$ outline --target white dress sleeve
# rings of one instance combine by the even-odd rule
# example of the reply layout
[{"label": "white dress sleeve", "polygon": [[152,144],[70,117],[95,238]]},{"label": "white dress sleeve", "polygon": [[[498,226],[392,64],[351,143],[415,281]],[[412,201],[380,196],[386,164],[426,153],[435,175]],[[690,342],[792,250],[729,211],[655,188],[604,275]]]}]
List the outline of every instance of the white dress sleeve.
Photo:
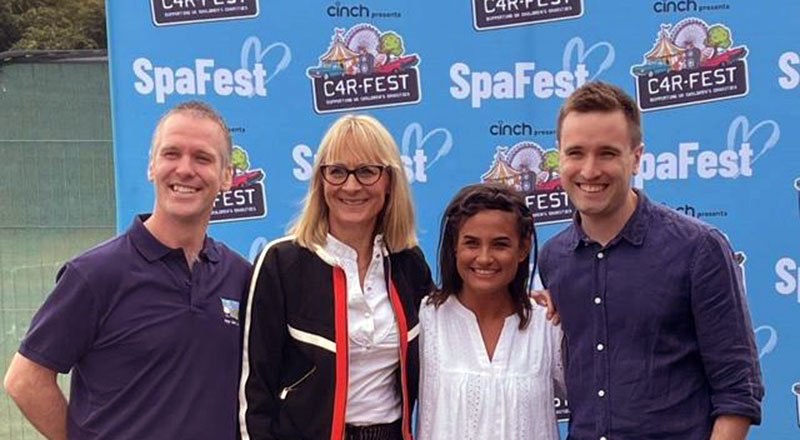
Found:
[{"label": "white dress sleeve", "polygon": [[566,395],[565,375],[564,366],[564,354],[562,349],[563,333],[560,326],[552,325],[551,323],[551,340],[553,345],[552,350],[553,355],[552,360],[552,376],[554,383],[554,391],[556,395]]},{"label": "white dress sleeve", "polygon": [[436,366],[437,360],[437,351],[434,346],[436,340],[434,335],[435,327],[433,320],[435,311],[434,306],[426,304],[428,297],[424,297],[419,312],[420,333],[419,338],[420,366],[419,394],[416,436],[418,440],[432,439],[432,423],[434,402],[432,397],[436,391],[435,387],[437,370]]}]

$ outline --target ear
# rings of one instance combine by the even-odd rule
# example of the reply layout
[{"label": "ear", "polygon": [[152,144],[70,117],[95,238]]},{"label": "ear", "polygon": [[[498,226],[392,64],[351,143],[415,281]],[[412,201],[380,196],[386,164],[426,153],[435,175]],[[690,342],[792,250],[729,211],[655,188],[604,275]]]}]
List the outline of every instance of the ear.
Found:
[{"label": "ear", "polygon": [[527,259],[531,250],[531,240],[530,238],[526,238],[521,242],[520,249],[518,260],[520,263],[526,259]]},{"label": "ear", "polygon": [[633,149],[634,161],[633,174],[635,175],[639,173],[641,160],[644,148],[644,143],[640,143],[638,146]]},{"label": "ear", "polygon": [[148,162],[147,173],[147,179],[150,183],[154,181],[154,162],[151,158]]},{"label": "ear", "polygon": [[232,184],[232,180],[233,168],[231,164],[223,166],[222,175],[221,188],[221,192],[226,191],[230,189]]}]

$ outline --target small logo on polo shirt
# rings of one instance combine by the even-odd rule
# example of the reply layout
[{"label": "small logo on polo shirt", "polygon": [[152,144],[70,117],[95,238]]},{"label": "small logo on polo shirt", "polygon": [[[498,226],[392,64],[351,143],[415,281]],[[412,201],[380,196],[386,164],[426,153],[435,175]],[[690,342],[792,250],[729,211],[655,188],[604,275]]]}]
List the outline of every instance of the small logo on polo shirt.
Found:
[{"label": "small logo on polo shirt", "polygon": [[225,298],[220,298],[222,307],[223,317],[224,322],[228,324],[235,325],[239,326],[239,309],[240,305],[239,301],[234,300]]}]

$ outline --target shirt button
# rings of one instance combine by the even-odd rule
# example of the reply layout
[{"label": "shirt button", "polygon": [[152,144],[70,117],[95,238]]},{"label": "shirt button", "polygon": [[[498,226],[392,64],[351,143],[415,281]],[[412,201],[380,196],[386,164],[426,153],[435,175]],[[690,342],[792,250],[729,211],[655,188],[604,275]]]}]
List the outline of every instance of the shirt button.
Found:
[{"label": "shirt button", "polygon": [[369,318],[371,316],[369,312],[365,312],[364,316],[367,318]]},{"label": "shirt button", "polygon": [[600,303],[601,305],[602,301],[601,297],[597,296],[593,299],[594,303],[599,305]]},{"label": "shirt button", "polygon": [[598,351],[603,351],[605,347],[604,346],[601,342],[599,345],[598,343],[596,347]]},{"label": "shirt button", "polygon": [[603,397],[605,396],[605,391],[601,389],[597,393],[598,396],[602,398]]},{"label": "shirt button", "polygon": [[607,437],[606,436],[602,436],[598,439],[601,440],[607,440]]},{"label": "shirt button", "polygon": [[597,256],[598,259],[603,259],[604,257],[604,253],[602,252],[598,252],[596,256]]}]

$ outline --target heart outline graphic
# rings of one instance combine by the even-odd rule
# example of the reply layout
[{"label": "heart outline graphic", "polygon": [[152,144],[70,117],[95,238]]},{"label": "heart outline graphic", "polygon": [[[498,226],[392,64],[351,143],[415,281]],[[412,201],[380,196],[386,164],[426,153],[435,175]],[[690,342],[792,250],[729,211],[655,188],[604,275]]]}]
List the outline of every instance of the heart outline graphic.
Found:
[{"label": "heart outline graphic", "polygon": [[603,72],[609,69],[615,60],[615,49],[611,43],[604,41],[596,43],[587,50],[585,48],[585,44],[581,37],[576,36],[569,40],[564,49],[562,60],[562,69],[566,71],[573,71],[572,66],[570,64],[574,50],[577,48],[577,64],[583,64],[588,56],[595,50],[604,47],[608,49],[605,59],[603,60],[595,73],[589,80],[593,80]]},{"label": "heart outline graphic", "polygon": [[428,169],[440,159],[450,153],[453,143],[453,138],[451,133],[448,129],[441,127],[432,130],[424,136],[422,135],[423,131],[421,124],[417,122],[413,122],[408,125],[404,131],[401,140],[401,153],[406,156],[409,156],[411,136],[415,134],[416,145],[416,149],[423,149],[426,142],[433,136],[440,133],[444,133],[444,141],[437,152],[435,157],[425,167],[426,171]]},{"label": "heart outline graphic", "polygon": [[283,49],[283,54],[280,59],[271,75],[266,78],[265,83],[269,83],[276,75],[287,68],[292,59],[291,50],[285,43],[281,42],[272,43],[262,50],[262,44],[260,39],[255,36],[251,36],[246,39],[242,45],[240,56],[240,62],[243,69],[250,69],[249,61],[251,53],[253,54],[253,64],[261,62],[269,52],[276,48]]},{"label": "heart outline graphic", "polygon": [[[773,127],[772,133],[760,151],[751,161],[751,165],[756,163],[759,158],[776,145],[780,138],[780,126],[775,120],[764,120],[757,124],[751,129],[747,116],[741,115],[733,119],[729,127],[727,135],[727,150],[736,151],[736,135],[740,127],[742,132],[742,143],[748,143],[753,134],[758,131],[761,127],[769,125]],[[739,178],[739,172],[735,177]]]},{"label": "heart outline graphic", "polygon": [[[763,325],[756,328],[754,332],[757,338],[759,331],[765,330],[769,332],[769,338],[764,346],[758,350],[759,359],[772,352],[775,348],[778,342],[778,334],[777,330],[773,327],[768,325]],[[758,345],[757,339],[755,344]]]}]

